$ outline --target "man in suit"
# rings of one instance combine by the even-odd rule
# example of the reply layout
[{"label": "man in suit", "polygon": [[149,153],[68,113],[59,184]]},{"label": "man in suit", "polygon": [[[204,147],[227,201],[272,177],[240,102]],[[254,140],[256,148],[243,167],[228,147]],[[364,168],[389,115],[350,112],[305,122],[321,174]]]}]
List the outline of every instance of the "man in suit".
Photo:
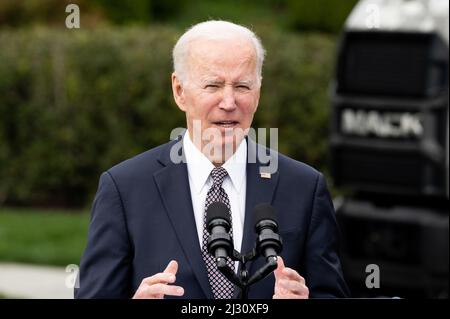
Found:
[{"label": "man in suit", "polygon": [[[270,298],[347,297],[348,291],[342,274],[338,253],[338,231],[333,208],[323,176],[313,168],[258,145],[246,136],[251,125],[259,101],[264,50],[259,40],[253,32],[242,26],[223,21],[208,21],[196,25],[181,36],[173,50],[174,70],[172,77],[172,89],[176,104],[186,114],[187,132],[179,138],[122,162],[102,174],[93,206],[87,246],[81,261],[79,288],[74,291],[77,298],[237,298],[239,291],[219,272],[205,249],[205,210],[212,201],[223,201],[230,209],[232,225],[231,232],[235,249],[244,253],[253,248],[256,238],[250,215],[254,206],[265,201],[275,207],[283,247],[275,272],[249,288],[248,298]],[[261,174],[261,168],[268,165],[260,160],[257,154],[269,154],[271,163],[276,162],[277,171]],[[261,257],[248,264],[251,273],[262,266],[266,260]],[[239,264],[228,262],[237,271]]]}]

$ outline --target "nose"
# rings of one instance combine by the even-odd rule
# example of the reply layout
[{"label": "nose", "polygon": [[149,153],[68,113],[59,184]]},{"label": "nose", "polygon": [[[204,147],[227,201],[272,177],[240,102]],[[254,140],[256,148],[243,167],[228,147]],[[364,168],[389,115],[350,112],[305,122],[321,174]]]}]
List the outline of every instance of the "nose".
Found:
[{"label": "nose", "polygon": [[219,105],[220,108],[226,111],[232,111],[237,107],[233,87],[227,86],[225,86],[223,90],[222,99],[221,103]]}]

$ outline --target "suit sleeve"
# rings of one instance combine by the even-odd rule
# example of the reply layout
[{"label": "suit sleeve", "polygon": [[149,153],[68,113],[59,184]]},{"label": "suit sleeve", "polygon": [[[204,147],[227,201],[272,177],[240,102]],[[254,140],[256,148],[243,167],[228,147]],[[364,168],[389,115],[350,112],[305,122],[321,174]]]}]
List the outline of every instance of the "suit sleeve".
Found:
[{"label": "suit sleeve", "polygon": [[80,264],[79,281],[79,288],[75,290],[75,298],[128,298],[132,297],[130,277],[131,269],[131,246],[127,230],[123,204],[121,200],[119,192],[113,178],[109,172],[101,174],[98,190],[93,203],[91,215],[91,220],[89,228],[87,245]]},{"label": "suit sleeve", "polygon": [[310,292],[310,298],[342,298],[349,297],[349,292],[343,276],[339,256],[339,232],[332,201],[322,174],[319,174],[317,181],[313,202],[313,208],[308,233],[307,247],[306,251],[305,280]]}]

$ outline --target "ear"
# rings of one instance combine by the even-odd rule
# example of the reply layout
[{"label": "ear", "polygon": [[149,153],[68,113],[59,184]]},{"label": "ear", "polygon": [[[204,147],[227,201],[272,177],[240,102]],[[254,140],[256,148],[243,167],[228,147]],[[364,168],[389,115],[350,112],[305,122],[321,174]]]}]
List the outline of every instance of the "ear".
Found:
[{"label": "ear", "polygon": [[172,84],[172,88],[174,99],[177,105],[180,109],[181,110],[185,112],[186,109],[185,104],[184,89],[182,83],[175,73],[174,71],[171,76]]}]

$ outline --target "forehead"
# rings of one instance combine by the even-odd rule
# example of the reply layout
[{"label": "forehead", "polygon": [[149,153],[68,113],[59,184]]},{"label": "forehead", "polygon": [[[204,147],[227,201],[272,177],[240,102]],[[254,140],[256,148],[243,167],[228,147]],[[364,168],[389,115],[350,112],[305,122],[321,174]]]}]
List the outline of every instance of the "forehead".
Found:
[{"label": "forehead", "polygon": [[215,76],[228,75],[232,74],[239,75],[252,75],[256,70],[256,52],[252,43],[247,39],[233,38],[235,39],[218,39],[212,40],[200,39],[191,42],[189,46],[188,63],[190,72],[199,73],[195,75]]}]

